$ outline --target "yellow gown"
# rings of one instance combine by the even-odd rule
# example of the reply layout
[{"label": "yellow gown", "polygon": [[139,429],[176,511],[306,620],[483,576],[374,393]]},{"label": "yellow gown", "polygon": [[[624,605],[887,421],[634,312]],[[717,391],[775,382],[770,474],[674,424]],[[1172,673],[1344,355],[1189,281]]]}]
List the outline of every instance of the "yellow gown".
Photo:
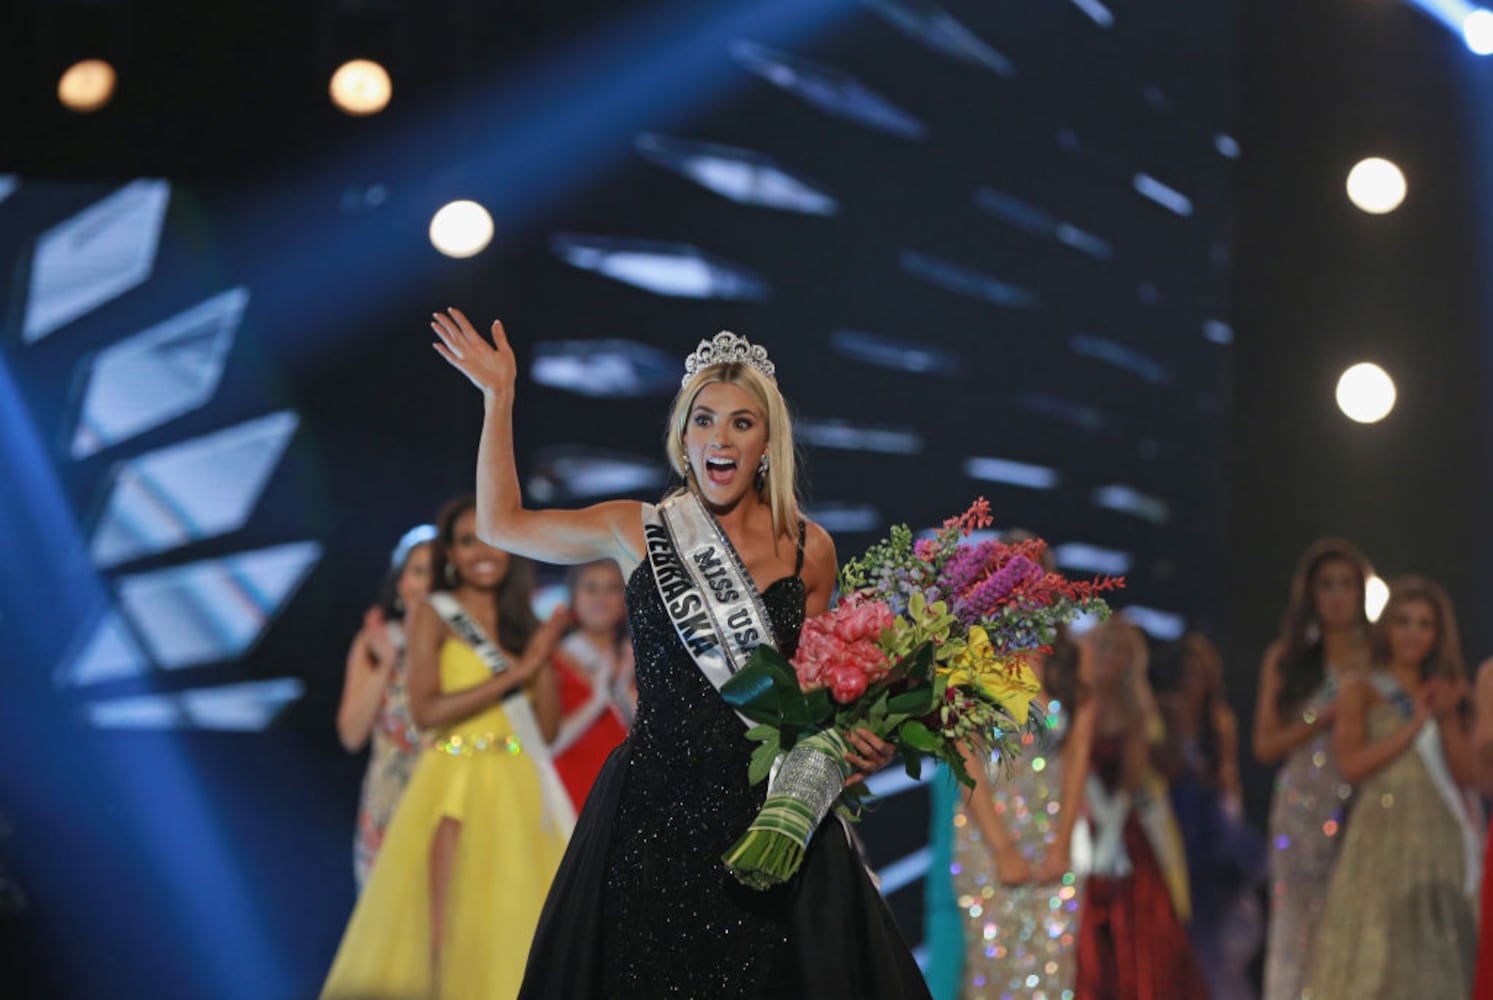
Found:
[{"label": "yellow gown", "polygon": [[[440,996],[457,1000],[510,1000],[518,994],[534,928],[565,846],[565,836],[544,813],[536,766],[513,733],[500,704],[447,729],[421,758],[386,833],[377,861],[355,908],[322,991],[323,1000],[434,1000],[430,933],[429,852],[435,828],[445,816],[461,821],[461,830],[449,883],[441,953]],[[488,668],[466,644],[449,637],[440,650],[441,691],[461,691],[491,677]]]}]

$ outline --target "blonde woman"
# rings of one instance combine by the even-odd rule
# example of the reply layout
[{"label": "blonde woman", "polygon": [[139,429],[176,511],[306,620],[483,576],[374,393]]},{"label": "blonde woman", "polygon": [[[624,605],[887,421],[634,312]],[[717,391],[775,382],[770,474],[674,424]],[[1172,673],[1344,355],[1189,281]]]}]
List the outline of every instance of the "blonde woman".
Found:
[{"label": "blonde woman", "polygon": [[[611,557],[622,567],[636,657],[637,717],[629,738],[609,760],[592,788],[541,920],[520,998],[558,998],[854,996],[860,998],[927,997],[921,974],[844,830],[831,818],[812,837],[801,870],[788,884],[764,892],[735,883],[720,859],[760,809],[765,789],[747,782],[753,742],[718,690],[736,657],[765,641],[792,655],[803,621],[827,609],[836,580],[836,551],[828,534],[799,513],[791,421],[766,350],[732,334],[720,334],[691,354],[667,424],[664,454],[686,486],[655,506],[622,500],[571,511],[524,508],[511,445],[516,362],[499,323],[490,344],[456,311],[436,316],[437,351],[483,392],[486,414],[478,462],[479,532],[491,543],[534,558],[573,564]],[[892,748],[866,733],[851,733],[853,782],[889,760]]]}]

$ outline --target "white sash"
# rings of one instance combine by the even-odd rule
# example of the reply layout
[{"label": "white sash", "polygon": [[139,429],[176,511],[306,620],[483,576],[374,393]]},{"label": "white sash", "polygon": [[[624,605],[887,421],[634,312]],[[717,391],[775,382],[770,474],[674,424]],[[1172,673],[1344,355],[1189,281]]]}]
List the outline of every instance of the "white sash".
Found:
[{"label": "white sash", "polygon": [[[569,796],[554,767],[552,759],[527,696],[520,685],[503,699],[502,707],[522,750],[533,761],[539,782],[545,816],[568,841],[575,824],[575,812]],[[510,667],[506,656],[452,594],[437,591],[429,596],[428,603],[464,643],[468,645],[496,676]]]},{"label": "white sash", "polygon": [[[1446,761],[1439,725],[1434,718],[1426,721],[1417,733],[1413,744],[1433,785],[1458,823],[1464,850],[1464,893],[1471,898],[1478,893],[1482,880],[1482,855],[1483,841],[1473,821],[1473,811],[1477,808],[1471,799],[1457,784]],[[1375,673],[1372,680],[1375,688],[1389,702],[1397,705],[1397,700],[1407,696],[1394,677],[1384,673]]]},{"label": "white sash", "polygon": [[620,716],[613,699],[613,685],[616,668],[615,659],[598,651],[584,635],[577,632],[567,637],[560,645],[560,653],[573,662],[592,687],[590,698],[562,720],[559,732],[550,748],[551,755],[557,756],[569,749],[579,739],[609,710]]},{"label": "white sash", "polygon": [[[693,493],[681,491],[656,506],[643,504],[643,525],[646,553],[665,609],[681,641],[703,674],[717,690],[746,665],[753,651],[762,643],[776,649],[777,642],[759,592],[719,525]],[[756,724],[741,716],[748,728]]]},{"label": "white sash", "polygon": [[1126,877],[1132,873],[1134,867],[1123,842],[1123,831],[1132,806],[1130,794],[1122,788],[1111,793],[1097,774],[1089,774],[1085,782],[1085,797],[1093,828],[1086,870],[1080,872],[1078,858],[1074,859],[1075,873],[1114,878]]}]

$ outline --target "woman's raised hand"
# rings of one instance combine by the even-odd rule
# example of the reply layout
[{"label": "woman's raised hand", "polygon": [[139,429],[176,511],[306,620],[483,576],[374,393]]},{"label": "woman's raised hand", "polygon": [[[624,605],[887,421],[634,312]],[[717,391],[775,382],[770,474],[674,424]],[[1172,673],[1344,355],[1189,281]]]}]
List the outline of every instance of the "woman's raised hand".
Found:
[{"label": "woman's raised hand", "polygon": [[451,308],[447,313],[435,312],[431,325],[441,342],[431,345],[446,361],[463,374],[486,395],[511,398],[517,375],[516,361],[501,323],[495,320],[492,325],[492,344],[488,343],[459,309]]}]

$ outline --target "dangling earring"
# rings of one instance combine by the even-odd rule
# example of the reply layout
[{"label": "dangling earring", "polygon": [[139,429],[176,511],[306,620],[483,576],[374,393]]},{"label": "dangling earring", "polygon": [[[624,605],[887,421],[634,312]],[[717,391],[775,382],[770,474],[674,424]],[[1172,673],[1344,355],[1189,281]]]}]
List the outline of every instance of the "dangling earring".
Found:
[{"label": "dangling earring", "polygon": [[459,585],[459,576],[454,564],[448,562],[445,566],[445,570],[444,574],[448,585],[454,588]]},{"label": "dangling earring", "polygon": [[693,468],[690,463],[687,450],[682,440],[679,447],[679,457],[683,472],[684,477],[687,483],[694,478]]},{"label": "dangling earring", "polygon": [[1317,620],[1313,619],[1307,624],[1304,636],[1308,645],[1314,645],[1320,640],[1322,635],[1320,625]]},{"label": "dangling earring", "polygon": [[764,491],[765,487],[770,465],[769,457],[765,452],[761,457],[756,471],[755,480],[755,485],[758,492]]}]

